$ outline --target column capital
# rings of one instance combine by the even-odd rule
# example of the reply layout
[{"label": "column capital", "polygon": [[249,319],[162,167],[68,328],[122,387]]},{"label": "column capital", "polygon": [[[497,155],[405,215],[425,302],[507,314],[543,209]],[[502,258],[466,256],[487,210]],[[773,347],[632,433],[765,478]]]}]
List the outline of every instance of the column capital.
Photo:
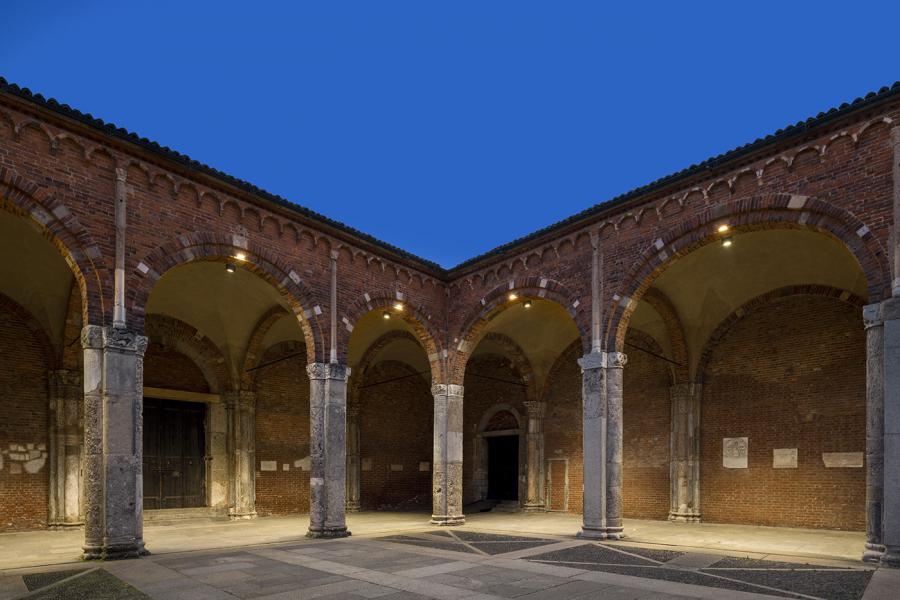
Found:
[{"label": "column capital", "polygon": [[583,371],[602,368],[623,368],[627,363],[627,355],[620,352],[611,352],[593,351],[578,359],[578,363],[581,367]]},{"label": "column capital", "polygon": [[525,401],[524,404],[527,410],[528,416],[532,418],[542,418],[545,412],[546,408],[546,403],[538,401]]},{"label": "column capital", "polygon": [[880,301],[879,303],[869,304],[864,306],[862,312],[863,313],[864,325],[867,330],[870,327],[883,325],[884,315],[883,305]]},{"label": "column capital", "polygon": [[458,396],[462,397],[464,394],[464,388],[462,385],[448,384],[433,384],[431,390],[433,396]]},{"label": "column capital", "polygon": [[86,349],[114,349],[121,352],[130,352],[143,356],[146,351],[148,343],[148,338],[128,329],[93,325],[87,325],[82,329],[81,336],[82,347]]},{"label": "column capital", "polygon": [[311,380],[339,380],[346,381],[349,377],[351,373],[351,368],[346,365],[339,363],[309,363],[306,368],[308,375]]}]

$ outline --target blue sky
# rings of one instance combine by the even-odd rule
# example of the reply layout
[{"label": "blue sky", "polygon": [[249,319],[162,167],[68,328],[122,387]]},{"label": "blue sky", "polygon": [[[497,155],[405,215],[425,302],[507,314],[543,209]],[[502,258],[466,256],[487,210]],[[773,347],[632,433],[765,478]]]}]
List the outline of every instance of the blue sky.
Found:
[{"label": "blue sky", "polygon": [[900,3],[756,2],[469,2],[388,1],[330,2],[146,2],[7,0],[3,5],[3,33],[0,37],[0,75],[185,153],[194,158],[448,267],[631,189],[900,79],[895,42]]}]

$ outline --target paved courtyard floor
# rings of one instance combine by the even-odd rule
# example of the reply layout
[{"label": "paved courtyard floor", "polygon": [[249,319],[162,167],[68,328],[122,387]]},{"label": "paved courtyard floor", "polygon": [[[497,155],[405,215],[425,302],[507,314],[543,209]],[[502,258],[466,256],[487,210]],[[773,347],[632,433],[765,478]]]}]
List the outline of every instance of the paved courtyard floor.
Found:
[{"label": "paved courtyard floor", "polygon": [[103,563],[77,561],[81,531],[0,534],[0,600],[24,597],[39,599],[187,599],[403,598],[475,599],[502,598],[552,599],[575,598],[811,598],[875,600],[900,597],[900,570],[874,569],[857,560],[862,544],[861,534],[788,529],[627,521],[627,540],[607,543],[588,542],[574,538],[580,520],[575,514],[474,514],[463,528],[442,529],[427,525],[427,515],[414,513],[361,513],[349,516],[352,537],[339,540],[305,540],[306,518],[264,518],[246,522],[198,522],[148,526],[144,534],[153,556],[139,560]]}]

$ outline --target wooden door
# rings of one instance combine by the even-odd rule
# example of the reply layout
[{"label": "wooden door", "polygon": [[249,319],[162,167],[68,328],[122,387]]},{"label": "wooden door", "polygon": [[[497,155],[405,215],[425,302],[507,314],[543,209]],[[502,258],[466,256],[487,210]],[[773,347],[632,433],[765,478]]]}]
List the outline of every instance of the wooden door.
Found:
[{"label": "wooden door", "polygon": [[184,508],[205,506],[205,428],[206,406],[201,403],[184,402],[144,398],[144,446],[143,461],[144,509]]}]

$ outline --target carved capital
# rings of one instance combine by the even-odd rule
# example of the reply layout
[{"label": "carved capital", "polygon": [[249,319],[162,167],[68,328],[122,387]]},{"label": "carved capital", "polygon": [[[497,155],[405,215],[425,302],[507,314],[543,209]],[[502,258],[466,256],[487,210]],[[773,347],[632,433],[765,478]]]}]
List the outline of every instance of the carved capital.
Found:
[{"label": "carved capital", "polygon": [[351,373],[351,368],[345,365],[338,363],[311,363],[306,366],[308,375],[311,380],[323,380],[327,379],[347,381]]},{"label": "carved capital", "polygon": [[455,396],[462,397],[464,394],[464,387],[460,385],[450,384],[432,384],[432,395],[437,396]]},{"label": "carved capital", "polygon": [[863,312],[864,326],[867,330],[869,328],[883,325],[883,308],[882,303],[877,303],[873,304],[870,304],[863,307]]},{"label": "carved capital", "polygon": [[82,347],[86,349],[102,349],[104,337],[103,334],[103,327],[95,325],[86,325],[81,332],[81,339]]},{"label": "carved capital", "polygon": [[623,353],[617,352],[610,352],[606,354],[606,360],[608,368],[623,368],[627,363],[627,355]]},{"label": "carved capital", "polygon": [[525,401],[524,404],[527,410],[528,416],[530,418],[536,418],[538,419],[543,418],[546,410],[546,403],[537,401]]},{"label": "carved capital", "polygon": [[585,371],[599,369],[605,366],[606,355],[602,352],[592,352],[585,355],[577,361],[582,370]]}]

